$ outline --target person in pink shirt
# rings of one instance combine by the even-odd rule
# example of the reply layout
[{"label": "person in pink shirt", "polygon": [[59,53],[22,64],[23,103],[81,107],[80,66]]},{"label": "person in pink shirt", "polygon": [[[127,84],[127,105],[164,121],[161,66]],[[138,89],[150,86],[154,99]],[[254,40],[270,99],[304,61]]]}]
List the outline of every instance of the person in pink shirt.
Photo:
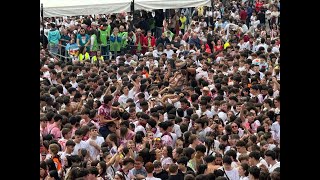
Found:
[{"label": "person in pink shirt", "polygon": [[64,128],[61,130],[62,138],[58,140],[58,142],[61,146],[61,151],[64,151],[66,146],[66,142],[69,140],[71,140],[72,134],[72,133],[71,129],[67,128]]},{"label": "person in pink shirt", "polygon": [[54,127],[54,121],[53,117],[55,116],[55,113],[51,111],[49,111],[46,115],[48,123],[47,121],[47,129],[50,130]]},{"label": "person in pink shirt", "polygon": [[47,135],[48,135],[47,121],[48,121],[46,116],[42,116],[41,118],[40,116],[40,132],[42,136],[43,137]]},{"label": "person in pink shirt", "polygon": [[111,95],[106,95],[108,96],[104,96],[103,102],[104,102],[98,109],[98,113],[100,120],[99,119],[99,124],[100,128],[99,131],[102,136],[102,137],[106,138],[108,134],[108,128],[107,123],[115,121],[111,116],[112,105],[114,97]]},{"label": "person in pink shirt", "polygon": [[77,123],[77,118],[74,116],[73,116],[69,118],[69,121],[72,127],[71,129],[72,133],[71,137],[74,137],[75,135],[75,131],[78,129],[79,123]]},{"label": "person in pink shirt", "polygon": [[121,145],[125,145],[128,140],[133,140],[133,139],[135,135],[136,134],[125,125],[123,125],[120,127],[120,131],[117,132],[119,138],[120,136],[120,145],[123,144]]},{"label": "person in pink shirt", "polygon": [[88,125],[90,123],[94,124],[98,129],[99,127],[98,123],[95,122],[89,118],[90,114],[90,110],[86,108],[87,109],[83,109],[81,113],[81,116],[82,118],[80,122],[80,127],[85,126],[83,125]]},{"label": "person in pink shirt", "polygon": [[58,140],[61,136],[61,132],[60,128],[61,126],[62,116],[60,114],[56,114],[53,119],[54,119],[54,124],[52,128],[50,129],[49,130],[49,134],[52,134],[53,135],[53,139],[56,140]]}]

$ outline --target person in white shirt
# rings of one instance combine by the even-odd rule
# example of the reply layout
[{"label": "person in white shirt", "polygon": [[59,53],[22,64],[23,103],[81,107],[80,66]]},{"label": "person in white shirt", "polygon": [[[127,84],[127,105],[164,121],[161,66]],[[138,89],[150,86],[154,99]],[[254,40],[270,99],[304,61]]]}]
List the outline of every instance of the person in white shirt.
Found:
[{"label": "person in white shirt", "polygon": [[213,113],[207,109],[207,101],[203,100],[204,101],[200,101],[200,106],[199,110],[196,110],[196,112],[200,118],[202,115],[206,115],[208,118],[212,118],[213,117]]},{"label": "person in white shirt", "polygon": [[156,48],[153,52],[153,57],[156,58],[161,56],[164,52],[163,48],[164,50],[164,48],[162,43],[159,43]]},{"label": "person in white shirt", "polygon": [[199,67],[196,69],[196,75],[195,79],[198,80],[201,78],[205,78],[208,79],[209,78],[208,74],[207,69],[205,69],[202,67],[203,68]]},{"label": "person in white shirt", "polygon": [[132,65],[130,64],[136,62],[132,59],[132,55],[128,54],[126,56],[126,61],[123,63],[130,65]]},{"label": "person in white shirt", "polygon": [[[239,26],[242,28],[242,31],[244,34],[247,33],[249,29],[247,25],[246,24],[241,22]],[[242,25],[241,26],[241,24],[242,24]]]},{"label": "person in white shirt", "polygon": [[92,126],[91,128],[90,126],[90,138],[86,141],[88,144],[88,149],[90,156],[91,159],[94,160],[98,160],[97,157],[99,154],[101,149],[101,145],[104,141],[104,138],[100,136],[98,136],[99,133],[97,128],[96,126]]},{"label": "person in white shirt", "polygon": [[249,158],[249,165],[252,166],[257,166],[259,169],[261,165],[263,165],[267,167],[268,167],[268,164],[267,163],[263,158],[260,160],[261,157],[260,152],[256,151],[252,151],[251,153],[250,151]]},{"label": "person in white shirt", "polygon": [[280,142],[280,115],[277,115],[276,117],[276,121],[272,124],[271,128],[271,132],[272,130],[275,134],[274,136],[275,142],[276,140],[279,144]]},{"label": "person in white shirt", "polygon": [[239,160],[239,156],[242,155],[247,155],[247,157],[250,153],[248,150],[247,152],[246,145],[245,141],[241,140],[240,140],[236,142],[237,155],[236,159]]},{"label": "person in white shirt", "polygon": [[[230,156],[232,160],[231,167],[235,169],[239,168],[238,167],[237,152],[237,151],[233,149],[230,149],[223,155]],[[232,145],[231,145],[232,147],[234,146]]]},{"label": "person in white shirt", "polygon": [[124,176],[123,177],[126,179],[124,180],[130,180],[133,175],[130,170],[134,167],[134,163],[135,163],[134,159],[130,158],[126,158],[123,160],[122,167],[122,168],[117,171],[116,174],[120,174]]},{"label": "person in white shirt", "polygon": [[271,24],[271,14],[272,6],[270,7],[269,8],[265,13],[265,16],[271,30],[272,27]]},{"label": "person in white shirt", "polygon": [[210,23],[213,22],[212,19],[213,13],[210,7],[209,8],[207,11],[205,16],[208,18],[208,26],[209,26],[213,25]]},{"label": "person in white shirt", "polygon": [[149,119],[149,115],[148,115],[144,113],[142,113],[141,118],[140,116],[139,121],[134,122],[135,126],[134,132],[137,133],[139,131],[141,131],[145,134],[143,135],[147,135],[146,132],[147,119]]},{"label": "person in white shirt", "polygon": [[199,22],[195,22],[195,27],[194,31],[195,33],[199,33],[201,29],[200,24]]},{"label": "person in white shirt", "polygon": [[239,51],[242,51],[246,49],[249,49],[248,44],[249,43],[245,43],[243,38],[241,38],[239,43],[238,44],[239,48],[240,47]]},{"label": "person in white shirt", "polygon": [[221,118],[222,119],[225,125],[226,125],[227,117],[227,113],[226,115],[227,109],[227,102],[225,101],[221,101],[220,103],[220,107],[218,115],[220,119]]},{"label": "person in white shirt", "polygon": [[256,51],[258,51],[260,47],[264,47],[265,50],[267,50],[269,46],[265,43],[265,38],[261,38],[260,42],[261,43],[256,46]]},{"label": "person in white shirt", "polygon": [[122,106],[126,105],[126,101],[130,98],[134,99],[132,98],[134,98],[135,91],[136,93],[136,89],[134,86],[130,91],[128,87],[129,86],[123,86],[121,91],[123,94],[119,97],[118,101],[120,104],[120,106]]},{"label": "person in white shirt", "polygon": [[[75,131],[74,141],[75,143],[76,144],[72,153],[72,155],[77,155],[81,154],[79,153],[81,149],[85,149],[88,150],[89,148],[89,147],[88,143],[82,140],[83,136],[83,135],[82,131],[78,129],[78,130]],[[90,153],[89,150],[88,153]]]},{"label": "person in white shirt", "polygon": [[172,50],[172,48],[171,44],[167,43],[166,45],[166,49],[162,52],[167,54],[167,58],[170,59],[172,58],[172,54],[175,52]]},{"label": "person in white shirt", "polygon": [[278,17],[280,16],[280,12],[276,9],[278,8],[274,6],[273,7],[271,14],[271,24],[275,24],[273,23],[278,24]]},{"label": "person in white shirt", "polygon": [[221,19],[221,14],[219,10],[217,9],[219,8],[215,8],[215,12],[214,10],[213,15],[214,19]]},{"label": "person in white shirt", "polygon": [[280,53],[279,46],[276,45],[276,41],[273,39],[273,41],[272,39],[270,43],[271,45],[271,49],[272,47],[271,52],[274,53]]},{"label": "person in white shirt", "polygon": [[268,168],[269,173],[272,173],[274,170],[275,169],[278,167],[280,167],[280,161],[279,163],[276,159],[276,152],[272,150],[266,150],[264,156],[265,154],[264,158],[265,160],[268,164],[269,165]]},{"label": "person in white shirt", "polygon": [[239,180],[239,173],[237,169],[236,168],[232,168],[231,164],[232,162],[232,160],[230,156],[225,155],[223,158],[223,166],[217,169],[223,170],[221,171],[224,171],[224,177],[229,177],[226,179],[233,180]]},{"label": "person in white shirt", "polygon": [[75,142],[72,140],[68,140],[66,143],[64,152],[62,152],[62,154],[60,156],[61,161],[61,165],[64,166],[64,164],[65,164],[67,160],[66,158],[67,156],[71,156],[75,146]]},{"label": "person in white shirt", "polygon": [[70,81],[70,85],[71,84],[73,88],[77,88],[78,87],[78,83],[76,82],[77,74],[75,73],[71,73],[70,78],[69,76]]}]

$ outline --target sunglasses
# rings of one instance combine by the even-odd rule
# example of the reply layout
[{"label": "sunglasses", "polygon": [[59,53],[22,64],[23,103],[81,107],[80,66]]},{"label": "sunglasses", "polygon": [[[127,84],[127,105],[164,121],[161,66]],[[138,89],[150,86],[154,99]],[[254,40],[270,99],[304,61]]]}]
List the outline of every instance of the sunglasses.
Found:
[{"label": "sunglasses", "polygon": [[237,128],[239,126],[230,126],[233,128]]},{"label": "sunglasses", "polygon": [[161,138],[159,137],[155,138],[154,137],[154,141],[161,141]]}]

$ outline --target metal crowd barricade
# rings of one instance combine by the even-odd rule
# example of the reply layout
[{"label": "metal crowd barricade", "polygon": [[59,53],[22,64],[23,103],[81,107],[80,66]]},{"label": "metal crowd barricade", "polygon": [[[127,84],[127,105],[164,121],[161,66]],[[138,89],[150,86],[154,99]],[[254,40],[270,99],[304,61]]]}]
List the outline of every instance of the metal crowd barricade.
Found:
[{"label": "metal crowd barricade", "polygon": [[[48,49],[50,53],[51,54],[57,57],[61,60],[63,59],[68,61],[72,61],[73,57],[69,55],[67,50],[64,50],[64,54],[60,54],[62,53],[62,48],[66,48],[66,46],[59,44],[59,51],[58,53],[54,53],[49,50],[51,49]],[[134,54],[139,56],[139,54],[141,54],[136,52],[137,45],[127,45],[125,49],[122,49],[126,52],[124,53],[128,53],[134,55]],[[108,56],[110,61],[113,58],[109,56],[111,55],[114,57],[116,57],[118,56],[118,52],[117,51],[113,52],[110,51],[110,44],[111,43],[107,44],[109,55],[105,55]],[[101,49],[102,45],[97,45],[99,46],[99,50],[101,51]],[[90,57],[90,61],[93,56],[89,56]],[[134,52],[136,53],[131,53]]]}]

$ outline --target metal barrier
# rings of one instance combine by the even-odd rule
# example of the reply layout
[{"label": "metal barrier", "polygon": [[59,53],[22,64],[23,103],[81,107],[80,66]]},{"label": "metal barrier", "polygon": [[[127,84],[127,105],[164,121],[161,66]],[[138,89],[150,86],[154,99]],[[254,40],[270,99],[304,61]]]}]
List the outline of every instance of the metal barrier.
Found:
[{"label": "metal barrier", "polygon": [[[53,53],[50,49],[48,45],[48,50],[50,53],[51,54],[57,57],[59,57],[60,61],[62,59],[70,60],[74,59],[74,57],[69,55],[67,50],[64,50],[64,52],[62,55],[62,48],[66,48],[66,46],[59,44],[58,53]],[[113,52],[110,51],[110,43],[106,45],[108,49],[107,52],[110,53],[102,56],[110,57],[107,59],[111,60],[113,55],[113,57],[118,57],[117,51]],[[138,46],[136,45],[127,45],[125,49],[121,49],[127,53],[128,51],[135,52],[135,47],[136,49]],[[101,52],[102,49],[102,46],[105,46],[103,45],[97,45],[100,47],[98,48]],[[139,53],[134,53],[131,55],[136,54],[134,55],[139,55]],[[90,55],[90,61],[93,56]],[[134,49],[132,49],[133,47]],[[120,51],[121,53],[121,50]]]}]

